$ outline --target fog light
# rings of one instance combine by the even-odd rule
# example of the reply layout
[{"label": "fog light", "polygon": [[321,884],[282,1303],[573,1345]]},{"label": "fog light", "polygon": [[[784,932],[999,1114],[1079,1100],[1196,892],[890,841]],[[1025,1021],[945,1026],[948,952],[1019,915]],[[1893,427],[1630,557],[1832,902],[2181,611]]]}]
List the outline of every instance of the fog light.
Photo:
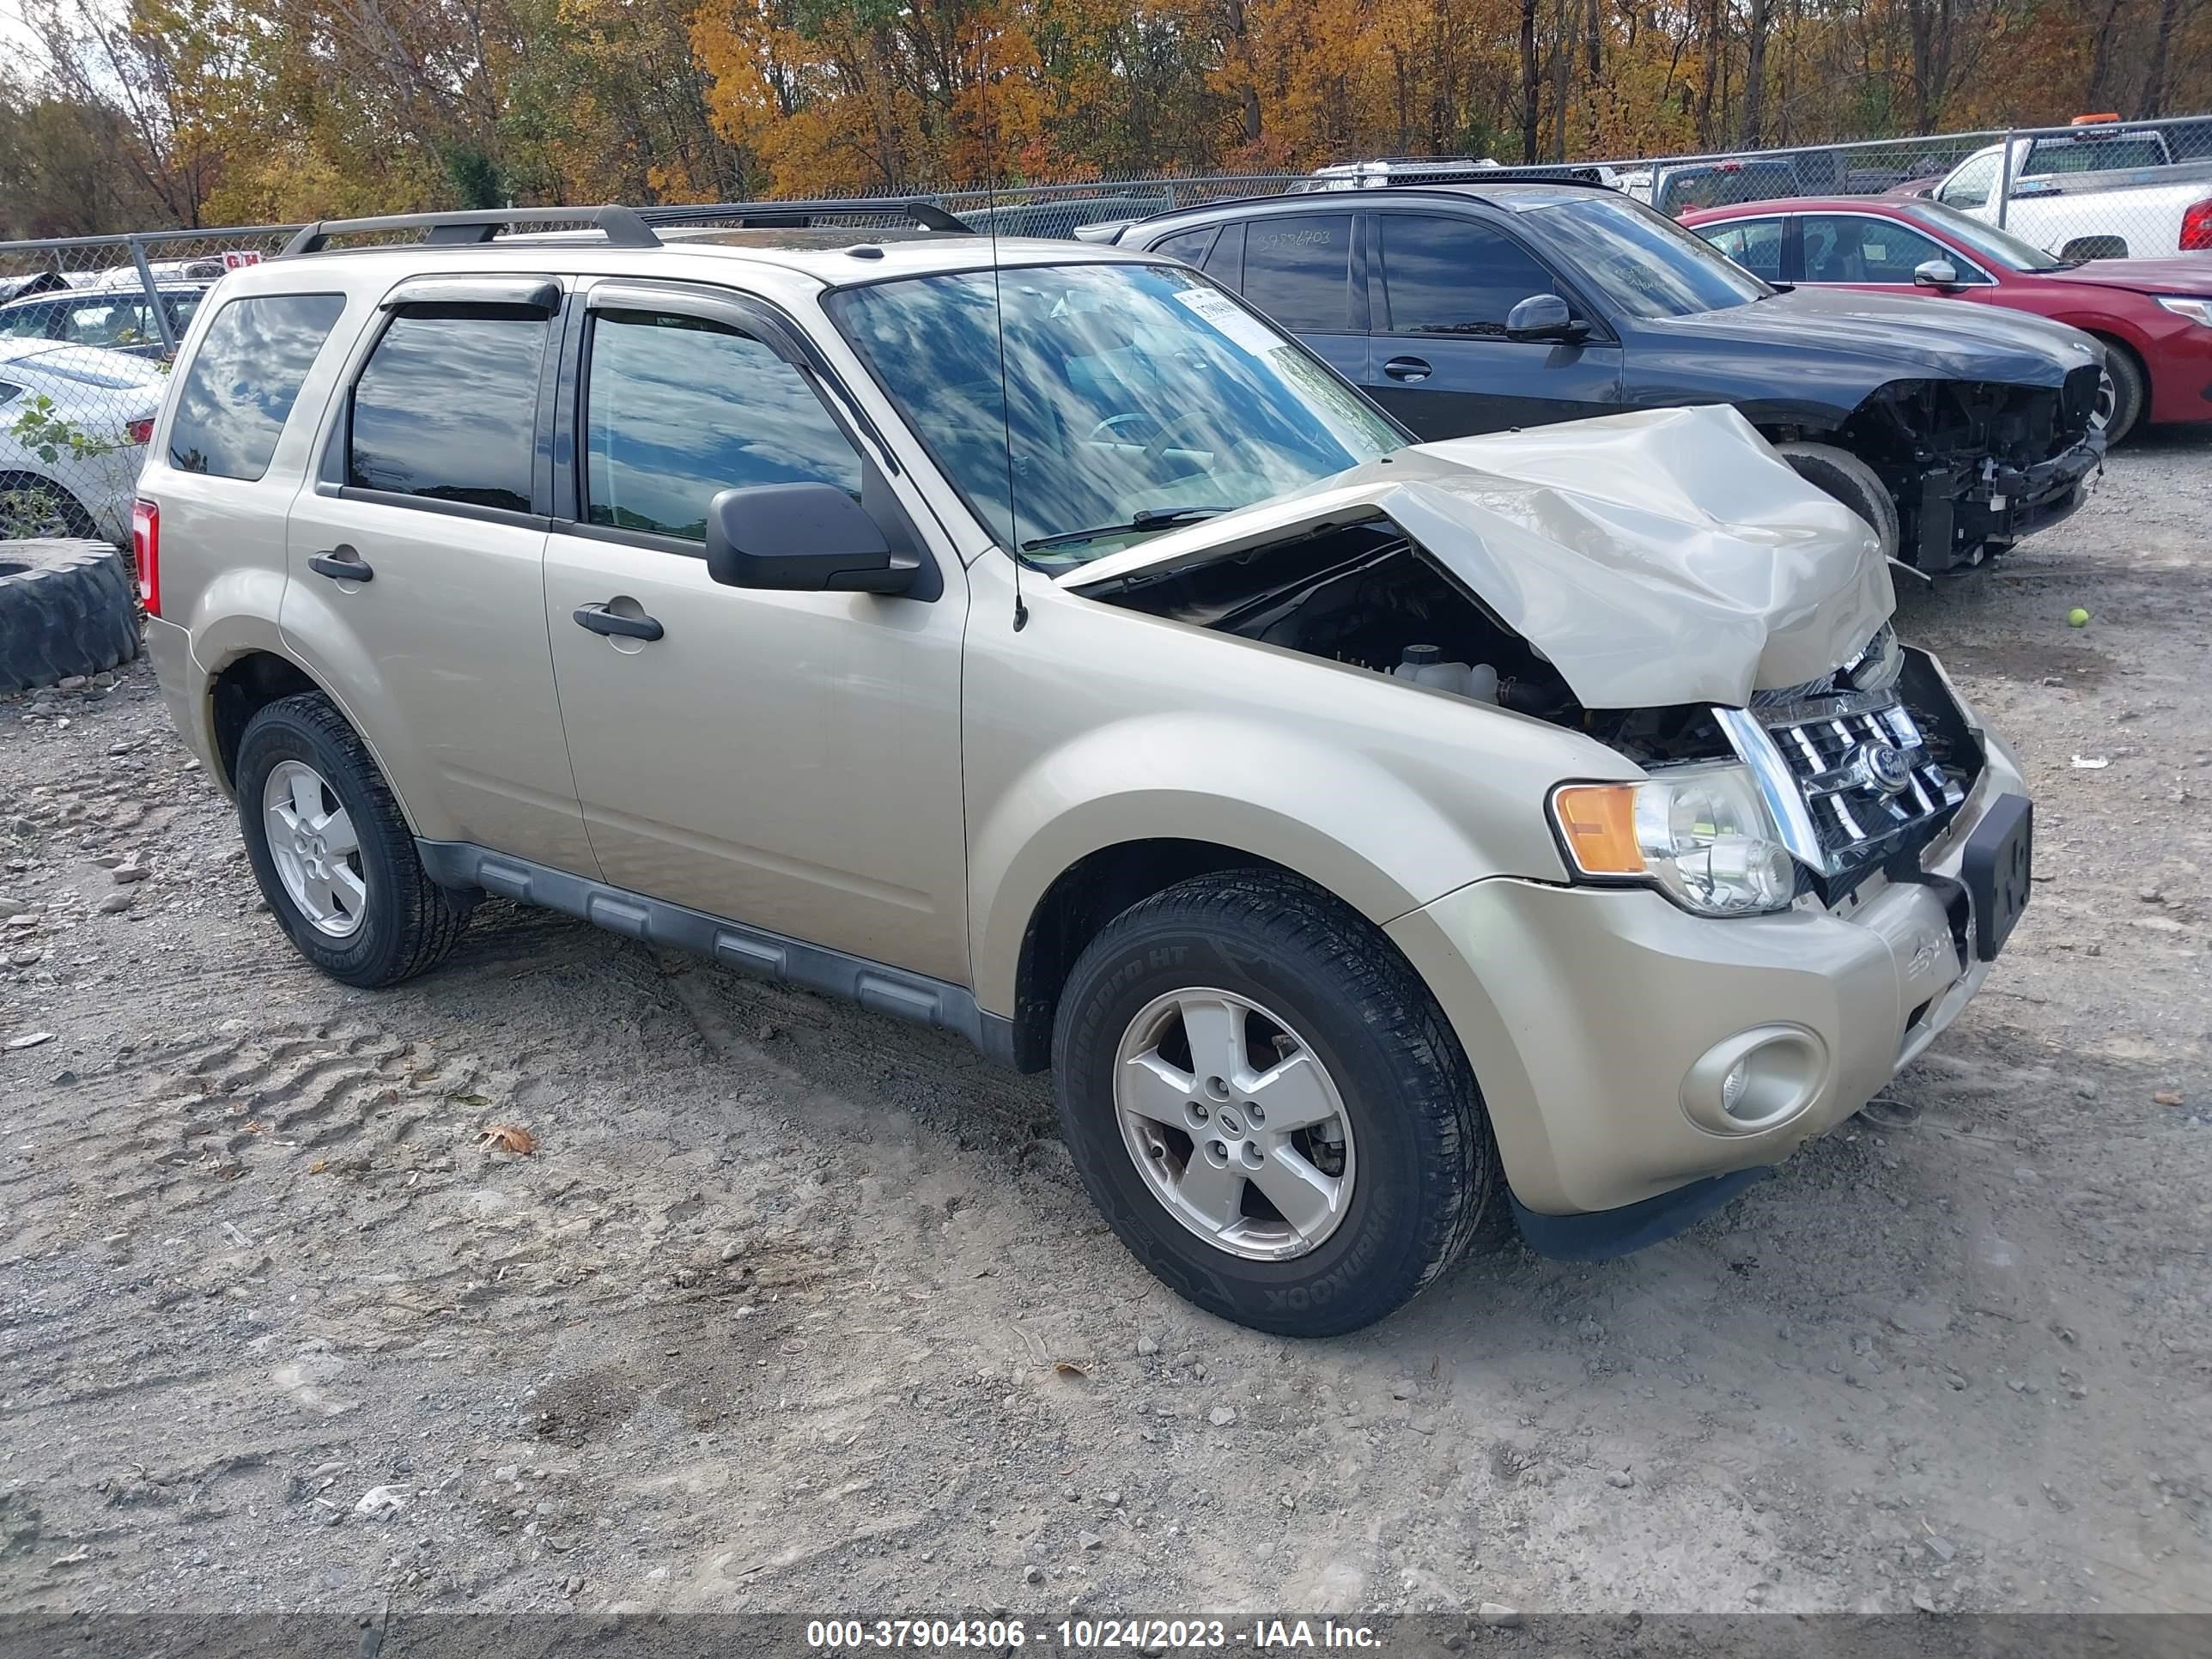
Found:
[{"label": "fog light", "polygon": [[1691,1066],[1683,1081],[1681,1100],[1686,1115],[1698,1127],[1719,1135],[1737,1136],[1762,1133],[1784,1125],[1810,1107],[1827,1079],[1828,1059],[1825,1044],[1817,1034],[1798,1025],[1774,1024],[1742,1031],[1713,1046]]},{"label": "fog light", "polygon": [[1749,1060],[1740,1058],[1729,1070],[1723,1083],[1721,1093],[1723,1110],[1731,1116],[1735,1115],[1748,1088],[1750,1079]]}]

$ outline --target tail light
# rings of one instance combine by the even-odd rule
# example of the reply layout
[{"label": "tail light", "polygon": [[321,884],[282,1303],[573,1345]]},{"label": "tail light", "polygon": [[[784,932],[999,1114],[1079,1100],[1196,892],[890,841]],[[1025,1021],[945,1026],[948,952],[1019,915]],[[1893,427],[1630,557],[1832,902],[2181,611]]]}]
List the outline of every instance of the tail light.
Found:
[{"label": "tail light", "polygon": [[152,416],[143,419],[129,422],[125,429],[128,439],[132,446],[144,446],[151,442],[155,424]]},{"label": "tail light", "polygon": [[157,503],[141,498],[133,503],[131,537],[133,557],[137,569],[141,599],[148,615],[157,617],[161,615],[159,540],[160,519]]},{"label": "tail light", "polygon": [[2212,251],[2212,198],[2191,204],[2184,213],[2179,240],[2179,251]]}]

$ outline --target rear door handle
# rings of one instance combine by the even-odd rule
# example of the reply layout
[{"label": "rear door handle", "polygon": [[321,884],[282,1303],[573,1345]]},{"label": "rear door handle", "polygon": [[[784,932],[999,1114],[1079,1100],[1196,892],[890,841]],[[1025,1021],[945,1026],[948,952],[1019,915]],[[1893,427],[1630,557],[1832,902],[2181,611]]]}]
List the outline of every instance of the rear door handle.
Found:
[{"label": "rear door handle", "polygon": [[316,573],[334,580],[366,583],[373,580],[374,570],[351,545],[341,544],[336,547],[314,554],[308,561],[309,568]]},{"label": "rear door handle", "polygon": [[617,635],[647,641],[658,641],[663,637],[665,629],[658,620],[648,616],[631,617],[612,612],[605,603],[592,603],[579,606],[573,612],[573,621],[589,630],[605,635]]},{"label": "rear door handle", "polygon": [[1433,371],[1430,362],[1417,357],[1401,356],[1387,361],[1383,366],[1383,374],[1395,380],[1407,383],[1416,383],[1428,377]]}]

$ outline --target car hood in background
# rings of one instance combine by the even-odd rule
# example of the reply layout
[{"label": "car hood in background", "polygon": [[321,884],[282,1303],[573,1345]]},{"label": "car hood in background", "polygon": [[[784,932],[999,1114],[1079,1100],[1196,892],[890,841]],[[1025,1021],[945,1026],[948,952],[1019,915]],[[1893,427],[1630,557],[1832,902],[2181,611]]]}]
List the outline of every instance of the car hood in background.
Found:
[{"label": "car hood in background", "polygon": [[1414,446],[1281,497],[1157,537],[1057,579],[1079,592],[1136,574],[1190,568],[1334,525],[1387,518],[1476,593],[1500,619],[1548,658],[1583,706],[1602,709],[1705,702],[1744,706],[1753,690],[1796,686],[1822,677],[1860,650],[1894,607],[1889,574],[1873,532],[1847,508],[1799,478],[1734,408],[1723,405],[1641,411],[1511,433]]},{"label": "car hood in background", "polygon": [[1731,343],[1789,353],[1782,369],[1848,362],[1863,366],[1872,386],[1899,380],[1948,379],[2056,387],[2096,350],[2086,334],[2039,317],[1993,307],[1945,305],[1920,295],[1892,296],[1838,289],[1802,288],[1753,302],[1686,317],[1641,321],[1639,330],[1702,343]]},{"label": "car hood in background", "polygon": [[2149,258],[2094,260],[2076,267],[2031,274],[2042,280],[2100,284],[2148,293],[2198,296],[2212,295],[2212,254],[2195,253]]}]

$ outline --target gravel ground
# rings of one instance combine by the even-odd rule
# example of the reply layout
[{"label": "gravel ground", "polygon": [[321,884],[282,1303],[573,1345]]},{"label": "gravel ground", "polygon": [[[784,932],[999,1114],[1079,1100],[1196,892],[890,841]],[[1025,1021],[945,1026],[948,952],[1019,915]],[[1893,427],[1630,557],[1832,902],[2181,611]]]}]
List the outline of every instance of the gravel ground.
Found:
[{"label": "gravel ground", "polygon": [[[1395,1320],[1352,1340],[1289,1344],[1195,1315],[1138,1269],[1089,1209],[1057,1139],[1043,1081],[1000,1074],[956,1042],[545,915],[490,904],[446,968],[396,993],[351,992],[307,971],[262,914],[228,807],[176,745],[143,663],[114,684],[0,702],[0,1608],[1097,1609],[2002,1609],[2212,1610],[2212,1078],[2206,951],[2212,932],[2212,437],[2154,435],[2118,457],[2092,506],[1986,573],[1902,596],[1902,616],[2023,753],[2039,797],[2036,898],[1984,995],[1895,1089],[1905,1127],[1856,1120],[1688,1236],[1621,1262],[1565,1267],[1516,1251],[1467,1265]],[[492,1123],[526,1127],[528,1157],[479,1144]]]}]

